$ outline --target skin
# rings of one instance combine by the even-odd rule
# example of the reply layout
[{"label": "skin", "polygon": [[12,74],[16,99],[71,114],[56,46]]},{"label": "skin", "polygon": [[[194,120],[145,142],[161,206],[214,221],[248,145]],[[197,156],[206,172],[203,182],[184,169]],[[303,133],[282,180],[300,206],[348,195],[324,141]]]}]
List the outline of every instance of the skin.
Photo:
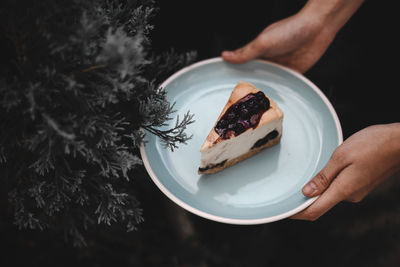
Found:
[{"label": "skin", "polygon": [[359,202],[376,187],[386,179],[395,173],[400,170],[400,123],[394,123],[390,124],[386,124],[370,126],[354,134],[347,139],[335,150],[327,164],[303,189],[303,194],[309,197],[321,195],[316,201],[306,209],[291,217],[294,219],[300,219],[313,221],[317,219],[341,201]]},{"label": "skin", "polygon": [[363,2],[362,0],[327,0],[323,1],[317,0],[309,0],[305,6],[296,14],[274,23],[267,27],[253,40],[243,47],[233,51],[224,51],[221,55],[224,60],[233,63],[243,63],[256,58],[267,59],[281,64],[303,73],[313,66],[321,57],[334,39],[337,33],[341,28],[350,18]]},{"label": "skin", "polygon": [[[387,178],[400,170],[400,123],[393,123],[367,127],[351,136],[338,146],[325,166],[308,184],[304,186],[302,191],[305,196],[309,197],[320,196],[315,202],[303,211],[291,217],[293,218],[313,221],[317,219],[341,201],[359,202],[370,192]],[[317,0],[309,0],[306,4],[297,14],[279,21],[267,27],[253,40],[243,47],[233,51],[224,51],[221,55],[223,59],[234,64],[243,63],[256,58],[267,59],[281,64],[303,73],[312,67],[321,57],[334,39],[337,33],[362,4],[363,0],[327,0],[323,1]]]},{"label": "skin", "polygon": [[257,58],[265,59],[279,63],[302,73],[306,71],[315,64],[324,53],[334,38],[335,33],[324,27],[317,21],[310,21],[310,19],[301,13],[295,15],[277,22],[264,29],[255,39],[245,46],[235,51],[224,51],[222,54],[223,59],[232,63],[243,63],[249,60]]}]

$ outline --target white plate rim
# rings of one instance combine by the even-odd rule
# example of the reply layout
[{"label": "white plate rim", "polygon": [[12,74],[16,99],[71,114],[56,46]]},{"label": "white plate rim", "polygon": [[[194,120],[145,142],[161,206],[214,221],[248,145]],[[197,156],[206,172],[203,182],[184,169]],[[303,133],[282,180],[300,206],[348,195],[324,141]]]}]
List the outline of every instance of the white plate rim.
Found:
[{"label": "white plate rim", "polygon": [[[319,196],[314,197],[309,199],[299,206],[281,214],[264,218],[252,219],[240,219],[230,218],[214,215],[195,208],[189,205],[177,197],[164,186],[153,171],[148,159],[144,142],[141,143],[140,150],[142,160],[147,171],[150,177],[159,189],[172,201],[183,208],[192,213],[207,219],[228,224],[245,225],[252,225],[268,223],[284,219],[300,212],[312,204]],[[334,120],[338,136],[338,146],[343,142],[343,136],[340,121],[334,108],[328,99],[318,87],[307,78],[298,72],[282,65],[266,60],[257,59],[252,61],[254,61],[273,66],[290,73],[300,79],[314,90],[321,98],[328,108]],[[206,59],[192,64],[179,70],[164,81],[160,86],[160,88],[164,88],[172,81],[183,74],[201,66],[224,61],[221,57],[216,57],[214,58]]]}]

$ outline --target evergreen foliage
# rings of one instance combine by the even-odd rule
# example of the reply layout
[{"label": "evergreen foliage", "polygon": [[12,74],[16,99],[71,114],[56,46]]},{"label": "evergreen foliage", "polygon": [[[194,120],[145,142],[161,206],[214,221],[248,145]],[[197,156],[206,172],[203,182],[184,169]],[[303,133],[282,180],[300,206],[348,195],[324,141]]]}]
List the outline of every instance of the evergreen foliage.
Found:
[{"label": "evergreen foliage", "polygon": [[188,113],[171,129],[161,130],[173,113],[173,104],[167,101],[165,91],[158,85],[172,72],[189,63],[194,57],[193,52],[178,56],[173,50],[157,56],[152,54],[149,34],[152,28],[150,20],[156,11],[153,1],[105,0],[45,0],[39,1],[3,0],[0,6],[0,41],[3,47],[0,52],[0,173],[3,188],[8,192],[8,198],[14,214],[14,222],[20,229],[42,229],[62,225],[67,237],[72,239],[75,245],[85,245],[84,231],[94,224],[124,223],[128,231],[132,230],[143,220],[140,206],[134,195],[132,181],[134,175],[133,168],[141,162],[138,149],[145,135],[144,129],[159,136],[171,150],[191,138],[184,133],[186,126],[192,122],[192,116]]}]

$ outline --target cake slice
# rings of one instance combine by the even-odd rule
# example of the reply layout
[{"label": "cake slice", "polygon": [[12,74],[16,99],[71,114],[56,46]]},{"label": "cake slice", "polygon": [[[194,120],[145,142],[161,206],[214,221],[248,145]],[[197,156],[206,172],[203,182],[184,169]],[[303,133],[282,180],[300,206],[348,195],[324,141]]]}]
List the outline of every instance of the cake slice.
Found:
[{"label": "cake slice", "polygon": [[282,131],[283,113],[274,101],[269,98],[261,91],[251,84],[246,82],[239,82],[232,92],[228,101],[206,139],[200,150],[201,154],[201,165],[198,170],[198,174],[214,173],[220,171],[254,155],[264,149],[279,143],[282,135]]}]

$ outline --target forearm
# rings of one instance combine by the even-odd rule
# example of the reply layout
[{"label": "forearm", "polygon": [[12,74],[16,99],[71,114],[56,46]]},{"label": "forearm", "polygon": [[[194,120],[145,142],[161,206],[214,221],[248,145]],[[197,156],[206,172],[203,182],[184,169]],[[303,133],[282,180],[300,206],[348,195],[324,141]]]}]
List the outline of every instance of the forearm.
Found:
[{"label": "forearm", "polygon": [[336,34],[358,9],[365,0],[308,0],[308,1],[301,11],[301,12],[307,16],[310,16],[316,19],[330,30]]}]

